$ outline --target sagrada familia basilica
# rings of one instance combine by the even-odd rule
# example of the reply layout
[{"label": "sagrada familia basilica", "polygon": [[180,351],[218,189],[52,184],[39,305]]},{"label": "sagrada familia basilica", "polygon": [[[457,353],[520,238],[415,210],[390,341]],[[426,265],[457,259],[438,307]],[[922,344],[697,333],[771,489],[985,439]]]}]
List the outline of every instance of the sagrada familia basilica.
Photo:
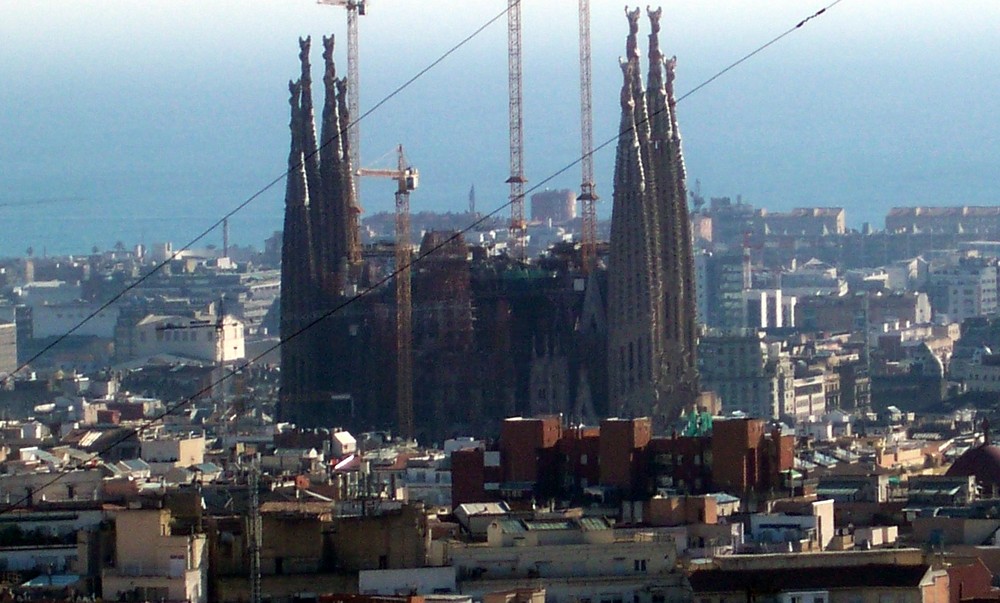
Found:
[{"label": "sagrada familia basilica", "polygon": [[[420,249],[440,248],[412,267],[413,414],[418,437],[439,437],[459,433],[483,433],[500,418],[513,415],[561,414],[576,423],[588,423],[607,416],[651,418],[662,429],[695,405],[699,392],[693,263],[684,166],[674,90],[675,58],[665,58],[659,46],[660,10],[649,11],[648,59],[644,84],[639,42],[640,10],[627,11],[629,29],[622,69],[620,133],[613,177],[611,244],[602,247],[599,267],[586,273],[577,246],[565,245],[530,263],[484,252],[451,233],[425,233]],[[281,294],[282,377],[279,419],[305,426],[341,426],[357,429],[391,429],[394,425],[396,340],[392,287],[375,287],[391,253],[361,245],[354,172],[348,147],[346,81],[335,76],[332,39],[325,39],[321,134],[316,133],[308,39],[300,41],[301,77],[291,84],[291,148],[286,191]]]}]

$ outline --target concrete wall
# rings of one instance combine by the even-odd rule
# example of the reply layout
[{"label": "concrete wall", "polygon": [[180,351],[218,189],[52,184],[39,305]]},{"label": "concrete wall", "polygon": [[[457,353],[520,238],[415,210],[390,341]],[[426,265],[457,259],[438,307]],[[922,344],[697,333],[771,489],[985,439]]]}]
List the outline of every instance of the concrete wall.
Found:
[{"label": "concrete wall", "polygon": [[360,594],[390,595],[415,593],[421,595],[445,592],[452,593],[457,590],[456,579],[456,569],[450,565],[446,567],[434,567],[388,570],[367,570],[359,572],[359,581],[358,590]]},{"label": "concrete wall", "polygon": [[947,545],[956,544],[981,545],[1000,528],[1000,520],[992,519],[977,519],[938,517],[918,517],[913,520],[912,538],[914,543],[924,544],[929,543],[933,540]]},{"label": "concrete wall", "polygon": [[207,540],[204,535],[173,536],[170,532],[170,511],[162,509],[125,510],[117,514],[115,525],[115,567],[105,569],[102,578],[105,597],[117,599],[117,593],[130,591],[137,588],[162,589],[155,592],[164,595],[159,597],[174,600],[187,600],[200,603],[206,601]]},{"label": "concrete wall", "polygon": [[715,524],[718,520],[716,499],[712,496],[684,496],[682,497],[654,497],[647,502],[644,520],[650,525],[658,526],[662,525],[666,526],[690,524]]},{"label": "concrete wall", "polygon": [[290,574],[313,573],[320,570],[323,560],[323,524],[318,517],[275,513],[264,513],[262,517],[262,530],[263,534],[261,556],[261,573],[279,575]]},{"label": "concrete wall", "polygon": [[[53,305],[37,305],[33,307],[32,317],[33,325],[33,335],[35,339],[59,336],[78,326],[85,319],[99,309],[99,305],[85,302],[76,302]],[[110,339],[114,337],[114,331],[119,312],[117,307],[112,306],[102,310],[73,333],[77,336],[93,336]]]},{"label": "concrete wall", "polygon": [[30,493],[32,502],[75,500],[97,500],[101,490],[103,477],[98,469],[76,470],[63,473],[58,481],[53,481],[51,473],[36,473],[5,475],[0,475],[0,503],[17,503]]},{"label": "concrete wall", "polygon": [[835,552],[810,555],[786,554],[736,555],[717,558],[716,563],[721,570],[756,570],[777,567],[844,567],[880,564],[915,565],[923,563],[923,551],[917,548],[891,549],[875,551],[863,551]]},{"label": "concrete wall", "polygon": [[653,539],[646,542],[617,542],[609,544],[588,544],[512,547],[494,547],[456,546],[449,550],[450,561],[457,569],[460,580],[467,578],[504,579],[520,577],[558,578],[565,577],[627,576],[639,574],[665,574],[673,570],[676,560],[676,548],[672,539]]},{"label": "concrete wall", "polygon": [[156,462],[160,463],[169,462],[178,467],[187,467],[204,463],[205,439],[201,436],[189,438],[165,439],[142,441],[141,446],[141,459],[151,463]]},{"label": "concrete wall", "polygon": [[43,574],[49,571],[56,573],[62,573],[68,571],[76,561],[78,552],[76,545],[28,546],[6,547],[0,548],[0,570],[9,571],[17,571],[40,570]]},{"label": "concrete wall", "polygon": [[427,528],[423,505],[408,505],[399,510],[372,517],[348,517],[336,519],[326,533],[327,542],[331,548],[336,568],[349,571],[422,567],[426,562],[430,540],[430,532]]}]

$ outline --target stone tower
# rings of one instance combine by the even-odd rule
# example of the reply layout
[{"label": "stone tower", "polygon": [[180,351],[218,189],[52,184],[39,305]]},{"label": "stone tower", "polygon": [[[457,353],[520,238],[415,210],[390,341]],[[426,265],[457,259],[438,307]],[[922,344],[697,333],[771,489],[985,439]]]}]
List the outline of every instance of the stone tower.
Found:
[{"label": "stone tower", "polygon": [[648,89],[643,86],[638,46],[639,10],[626,11],[629,25],[625,57],[622,61],[621,121],[614,175],[611,244],[608,271],[608,345],[609,413],[625,417],[651,416],[659,427],[675,419],[683,409],[692,407],[697,396],[695,304],[692,249],[687,207],[684,169],[673,89],[675,59],[665,61],[658,44],[660,9],[647,13],[650,19]]},{"label": "stone tower", "polygon": [[309,59],[311,39],[299,39],[301,71],[299,79],[290,83],[291,141],[286,184],[284,227],[282,247],[281,336],[289,339],[281,347],[282,365],[279,419],[306,425],[326,422],[332,412],[328,407],[333,396],[346,390],[337,380],[336,365],[327,354],[338,334],[335,319],[312,324],[342,302],[345,288],[352,279],[350,272],[358,263],[358,219],[346,136],[340,136],[348,117],[344,112],[346,92],[342,80],[337,78],[333,62],[333,37],[323,39],[325,101],[322,112],[321,145],[317,139],[312,93],[311,67]]}]

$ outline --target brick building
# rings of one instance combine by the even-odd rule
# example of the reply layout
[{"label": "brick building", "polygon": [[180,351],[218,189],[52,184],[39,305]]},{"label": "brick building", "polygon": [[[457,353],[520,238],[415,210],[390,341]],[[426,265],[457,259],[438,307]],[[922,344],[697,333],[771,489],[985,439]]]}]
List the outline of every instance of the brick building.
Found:
[{"label": "brick building", "polygon": [[601,421],[599,451],[600,485],[625,491],[636,491],[642,474],[645,469],[639,462],[642,457],[641,453],[648,445],[652,437],[652,425],[648,419],[625,419],[609,418]]},{"label": "brick building", "polygon": [[555,416],[537,419],[510,418],[504,422],[498,451],[472,449],[456,451],[452,454],[452,505],[508,499],[578,498],[595,487],[601,487],[607,500],[641,500],[664,493],[703,494],[722,490],[741,495],[751,490],[764,493],[779,490],[782,484],[782,472],[792,469],[795,438],[769,430],[765,421],[757,419],[735,419],[715,421],[710,435],[653,437],[650,418],[605,419],[599,427],[563,429]]}]

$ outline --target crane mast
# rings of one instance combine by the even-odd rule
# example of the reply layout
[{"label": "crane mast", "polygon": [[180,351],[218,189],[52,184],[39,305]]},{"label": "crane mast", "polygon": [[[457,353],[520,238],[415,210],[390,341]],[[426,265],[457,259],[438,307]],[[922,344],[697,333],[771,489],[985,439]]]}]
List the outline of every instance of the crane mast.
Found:
[{"label": "crane mast", "polygon": [[[365,12],[365,0],[347,0],[348,73],[348,105],[350,122],[348,136],[351,164],[360,167],[360,132],[359,128],[360,108],[359,41],[358,17]],[[359,206],[361,205],[359,187],[355,184],[355,198]]]},{"label": "crane mast", "polygon": [[591,65],[590,12],[590,0],[579,0],[579,44],[580,78],[581,134],[581,164],[582,174],[581,193],[578,199],[581,203],[582,223],[582,270],[588,274],[596,264],[597,225],[596,208],[597,195],[595,189],[593,165],[592,100]]},{"label": "crane mast", "polygon": [[397,149],[397,169],[357,169],[358,176],[384,177],[395,180],[398,186],[395,195],[395,256],[396,270],[395,281],[397,362],[396,381],[396,403],[398,430],[403,438],[412,439],[414,434],[412,354],[412,319],[411,274],[412,252],[410,226],[409,193],[417,188],[419,181],[419,171],[408,165],[402,144]]},{"label": "crane mast", "polygon": [[[360,168],[360,130],[359,126],[360,114],[359,29],[358,30],[359,16],[365,15],[367,0],[318,0],[319,4],[345,7],[347,12],[347,97],[347,103],[349,115],[348,137],[349,157],[352,166],[356,169]],[[354,191],[358,206],[361,207],[360,192],[360,187],[354,182]]]},{"label": "crane mast", "polygon": [[517,259],[525,260],[526,223],[524,212],[524,186],[525,180],[523,166],[523,143],[522,92],[521,23],[520,0],[508,0],[508,13],[509,117],[510,176],[507,181],[510,185],[511,218],[510,231],[514,255]]}]

